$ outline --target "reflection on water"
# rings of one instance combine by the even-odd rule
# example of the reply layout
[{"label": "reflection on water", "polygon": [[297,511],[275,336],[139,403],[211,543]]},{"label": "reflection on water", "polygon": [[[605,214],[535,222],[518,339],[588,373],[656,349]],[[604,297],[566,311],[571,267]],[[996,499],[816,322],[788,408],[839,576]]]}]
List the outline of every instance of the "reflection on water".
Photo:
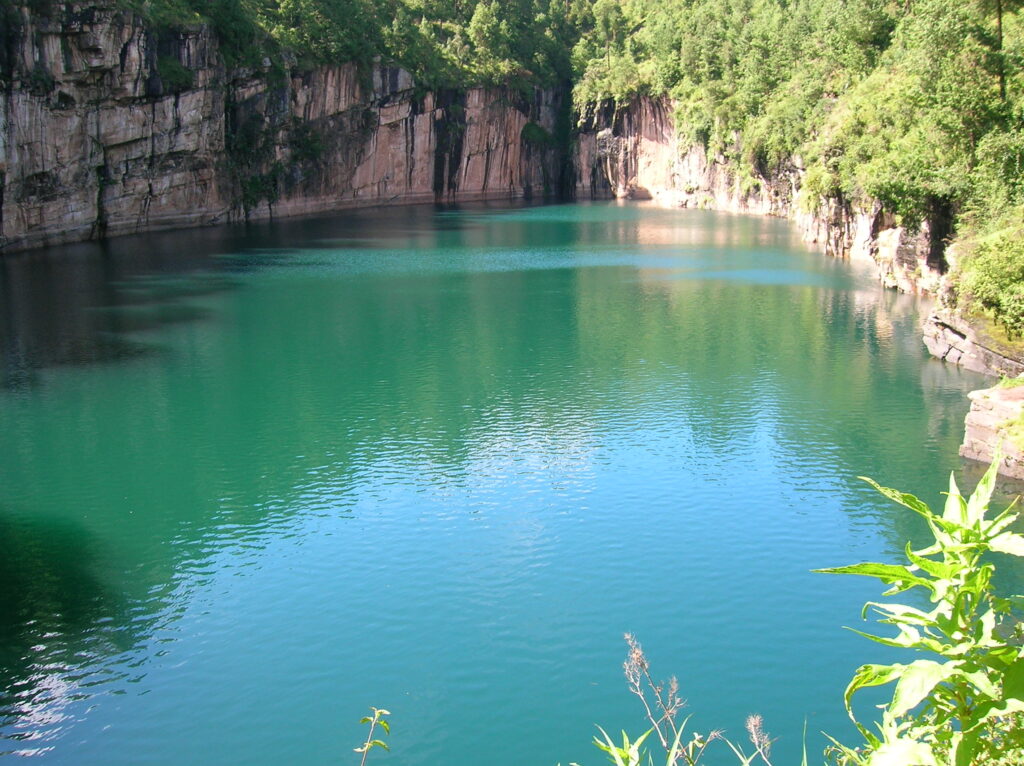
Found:
[{"label": "reflection on water", "polygon": [[869,584],[813,576],[811,568],[893,556],[925,530],[855,480],[862,473],[936,501],[956,458],[968,391],[984,379],[928,360],[920,344],[918,301],[881,290],[866,272],[807,250],[783,221],[602,203],[572,206],[364,211],[322,219],[138,238],[15,257],[2,263],[0,434],[0,590],[4,595],[0,750],[38,753],[52,763],[341,763],[362,735],[356,722],[370,704],[395,711],[397,763],[509,764],[595,761],[587,746],[594,723],[637,729],[642,723],[619,678],[622,631],[637,632],[666,674],[679,673],[701,727],[739,727],[750,711],[766,715],[782,761],[796,760],[805,716],[811,731],[847,732],[840,694],[856,664],[884,659],[841,630],[874,593]]}]

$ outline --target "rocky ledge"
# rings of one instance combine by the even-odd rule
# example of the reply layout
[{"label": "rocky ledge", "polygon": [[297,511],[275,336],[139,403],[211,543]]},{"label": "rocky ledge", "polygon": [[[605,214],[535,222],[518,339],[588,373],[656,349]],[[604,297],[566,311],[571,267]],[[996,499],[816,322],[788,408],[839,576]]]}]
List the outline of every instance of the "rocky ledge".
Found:
[{"label": "rocky ledge", "polygon": [[967,369],[984,374],[1016,378],[1024,373],[1024,364],[1006,350],[1001,348],[999,343],[961,317],[948,310],[939,310],[932,313],[923,323],[924,341],[930,353],[940,359],[962,366]]},{"label": "rocky ledge", "polygon": [[965,420],[965,438],[959,452],[961,456],[990,464],[997,452],[1001,455],[999,472],[1004,475],[1024,480],[1024,452],[1014,431],[1021,427],[1022,414],[1024,410],[1024,386],[1007,387],[999,386],[992,388],[970,392],[971,408]]}]

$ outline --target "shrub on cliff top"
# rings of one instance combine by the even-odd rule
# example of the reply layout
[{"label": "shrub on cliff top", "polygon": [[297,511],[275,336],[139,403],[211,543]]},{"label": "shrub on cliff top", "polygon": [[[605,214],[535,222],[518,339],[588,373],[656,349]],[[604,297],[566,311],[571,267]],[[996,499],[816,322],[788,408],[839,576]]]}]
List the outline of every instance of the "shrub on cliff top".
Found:
[{"label": "shrub on cliff top", "polygon": [[968,243],[967,253],[959,266],[956,283],[958,306],[963,312],[983,312],[1002,325],[1010,339],[1024,337],[1024,207],[1019,207],[995,224],[988,233],[973,237]]}]

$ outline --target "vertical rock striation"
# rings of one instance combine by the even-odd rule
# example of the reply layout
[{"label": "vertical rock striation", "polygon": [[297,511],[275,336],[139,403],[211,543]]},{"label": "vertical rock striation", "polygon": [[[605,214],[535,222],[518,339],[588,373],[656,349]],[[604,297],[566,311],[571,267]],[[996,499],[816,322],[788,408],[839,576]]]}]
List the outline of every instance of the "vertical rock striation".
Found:
[{"label": "vertical rock striation", "polygon": [[557,192],[564,153],[551,144],[532,141],[530,128],[550,136],[563,103],[558,92],[536,92],[532,101],[502,89],[471,89],[463,92],[419,93],[408,72],[378,64],[366,77],[352,64],[304,71],[265,62],[260,69],[227,70],[214,35],[204,26],[171,32],[150,30],[136,15],[102,1],[53,4],[47,10],[16,8],[17,28],[5,30],[0,87],[0,252],[155,229],[193,226],[246,218],[293,215],[390,202],[522,197]]}]

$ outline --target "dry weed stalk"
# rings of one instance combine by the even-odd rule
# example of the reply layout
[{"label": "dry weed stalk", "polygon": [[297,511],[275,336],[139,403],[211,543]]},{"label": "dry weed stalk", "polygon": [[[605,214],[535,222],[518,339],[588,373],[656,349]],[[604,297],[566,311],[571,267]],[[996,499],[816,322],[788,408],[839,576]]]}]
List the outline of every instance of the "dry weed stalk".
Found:
[{"label": "dry weed stalk", "polygon": [[762,716],[754,714],[747,718],[746,729],[756,752],[747,757],[741,749],[725,738],[721,730],[714,730],[705,736],[695,732],[689,742],[682,744],[682,735],[689,717],[679,720],[679,714],[686,703],[679,695],[679,686],[677,678],[673,676],[666,682],[656,683],[649,670],[649,663],[639,643],[631,633],[624,636],[629,650],[623,666],[629,690],[640,699],[648,719],[662,746],[668,755],[668,766],[683,764],[687,766],[697,766],[709,745],[716,740],[723,740],[734,753],[743,766],[750,766],[757,757],[767,766],[772,766],[769,759],[772,740],[764,730]]}]

